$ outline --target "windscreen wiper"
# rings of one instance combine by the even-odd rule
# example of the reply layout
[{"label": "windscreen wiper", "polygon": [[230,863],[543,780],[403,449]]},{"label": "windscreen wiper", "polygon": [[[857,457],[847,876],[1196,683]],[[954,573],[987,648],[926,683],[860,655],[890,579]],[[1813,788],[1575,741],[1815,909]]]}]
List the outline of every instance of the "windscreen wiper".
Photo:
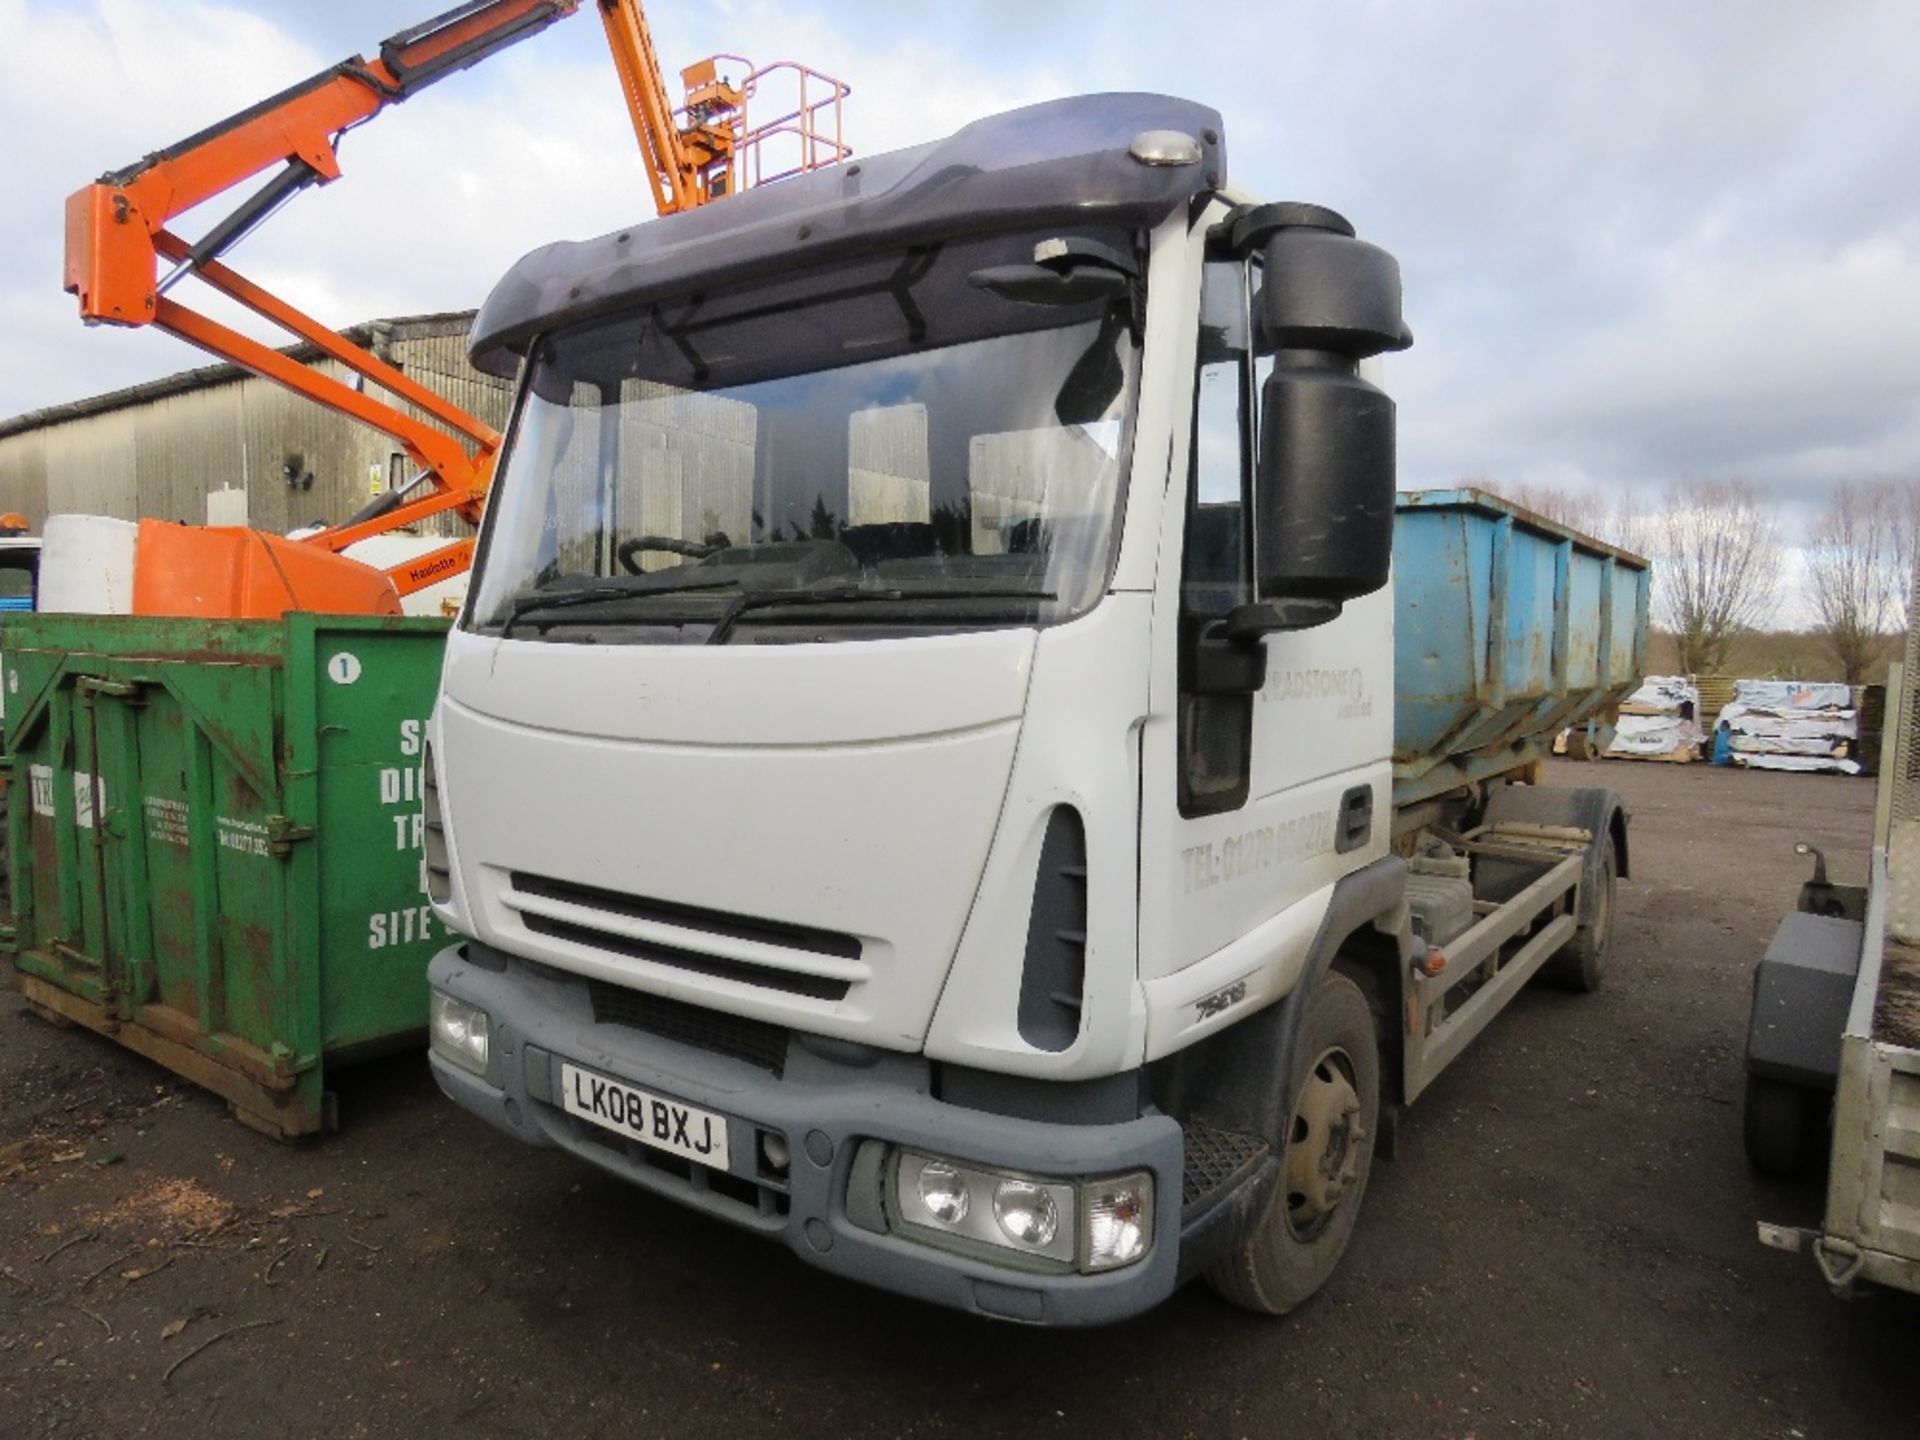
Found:
[{"label": "windscreen wiper", "polygon": [[741,616],[752,610],[823,604],[893,601],[984,599],[1014,599],[1044,601],[1056,599],[1055,592],[1017,589],[916,589],[840,587],[831,589],[806,590],[748,591],[734,598],[723,610],[704,643],[710,645],[724,643]]},{"label": "windscreen wiper", "polygon": [[507,639],[514,624],[524,615],[537,610],[567,608],[588,603],[731,587],[739,583],[737,579],[704,578],[671,585],[656,585],[607,583],[562,591],[537,590],[519,597],[512,602],[501,627],[500,638]]}]

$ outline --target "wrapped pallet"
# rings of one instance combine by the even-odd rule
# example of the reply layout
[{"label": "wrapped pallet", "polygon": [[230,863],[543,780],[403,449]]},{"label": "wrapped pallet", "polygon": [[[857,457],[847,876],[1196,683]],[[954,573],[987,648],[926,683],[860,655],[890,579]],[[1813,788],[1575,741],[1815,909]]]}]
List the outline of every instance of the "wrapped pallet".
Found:
[{"label": "wrapped pallet", "polygon": [[1736,684],[1734,700],[1723,709],[1717,723],[1726,730],[1731,762],[1747,768],[1852,774],[1862,771],[1856,756],[1860,737],[1859,716],[1851,688],[1845,684],[1775,680],[1742,680]]},{"label": "wrapped pallet", "polygon": [[1685,762],[1697,759],[1704,737],[1697,720],[1699,693],[1689,676],[1650,676],[1621,706],[1612,738],[1605,752],[1607,758]]}]

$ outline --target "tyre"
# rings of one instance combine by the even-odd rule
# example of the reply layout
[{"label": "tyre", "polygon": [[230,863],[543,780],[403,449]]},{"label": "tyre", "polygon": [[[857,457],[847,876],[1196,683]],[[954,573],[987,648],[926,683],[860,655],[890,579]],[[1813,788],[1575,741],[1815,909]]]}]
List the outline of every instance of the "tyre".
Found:
[{"label": "tyre", "polygon": [[1614,841],[1610,836],[1605,843],[1592,921],[1578,928],[1573,939],[1544,964],[1539,973],[1546,983],[1561,988],[1588,994],[1600,988],[1604,978],[1613,940],[1617,859]]},{"label": "tyre", "polygon": [[1292,1084],[1294,1104],[1280,1178],[1264,1215],[1245,1242],[1207,1274],[1210,1286],[1228,1302],[1261,1314],[1282,1315],[1298,1307],[1320,1289],[1333,1272],[1350,1239],[1369,1178],[1379,1117],[1380,1069],[1377,1034],[1370,1006],[1360,989],[1346,977],[1331,973],[1321,982],[1304,1022]]},{"label": "tyre", "polygon": [[1749,1075],[1746,1087],[1743,1125],[1745,1148],[1751,1166],[1763,1174],[1782,1179],[1800,1179],[1817,1174],[1827,1157],[1830,1096],[1821,1091],[1770,1078]]}]

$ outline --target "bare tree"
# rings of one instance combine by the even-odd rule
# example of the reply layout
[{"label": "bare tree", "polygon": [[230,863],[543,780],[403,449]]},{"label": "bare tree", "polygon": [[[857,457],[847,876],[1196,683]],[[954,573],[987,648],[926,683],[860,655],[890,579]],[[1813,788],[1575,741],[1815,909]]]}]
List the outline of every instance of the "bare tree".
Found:
[{"label": "bare tree", "polygon": [[1554,485],[1521,482],[1506,487],[1501,492],[1515,503],[1561,525],[1590,534],[1596,534],[1607,518],[1605,503],[1597,492]]},{"label": "bare tree", "polygon": [[1598,488],[1583,488],[1528,482],[1507,483],[1488,481],[1474,482],[1547,519],[1602,541],[1628,549],[1636,549],[1638,518],[1628,497],[1622,493],[1611,495]]},{"label": "bare tree", "polygon": [[1892,512],[1893,565],[1898,581],[1898,618],[1903,629],[1912,624],[1911,604],[1916,562],[1920,560],[1920,479],[1887,479],[1884,483],[1890,491]]},{"label": "bare tree", "polygon": [[1902,616],[1913,551],[1910,494],[1888,481],[1838,482],[1805,550],[1808,594],[1816,617],[1815,627],[1842,668],[1847,684],[1858,685],[1889,648],[1889,638]]},{"label": "bare tree", "polygon": [[1729,644],[1738,633],[1755,627],[1773,614],[1779,570],[1779,551],[1775,518],[1746,481],[1735,478],[1685,481],[1670,488],[1647,525],[1647,546],[1654,561],[1654,608],[1656,623],[1675,637],[1680,668],[1687,673],[1715,673],[1724,665]]}]

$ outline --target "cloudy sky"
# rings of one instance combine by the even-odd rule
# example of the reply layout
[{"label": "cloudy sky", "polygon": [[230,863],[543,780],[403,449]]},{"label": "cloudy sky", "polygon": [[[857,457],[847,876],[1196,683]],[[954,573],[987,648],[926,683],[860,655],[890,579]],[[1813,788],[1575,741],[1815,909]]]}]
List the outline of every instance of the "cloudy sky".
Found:
[{"label": "cloudy sky", "polygon": [[[1467,477],[1646,493],[1679,476],[1745,475],[1780,500],[1790,537],[1835,478],[1920,474],[1920,83],[1920,7],[1908,0],[1661,0],[1552,5],[1536,0],[1210,0],[1205,6],[1070,1],[909,6],[872,0],[655,0],[649,17],[669,68],[716,50],[806,60],[850,80],[849,137],[866,154],[931,138],[983,113],[1051,96],[1102,89],[1161,89],[1209,102],[1225,112],[1233,178],[1264,196],[1332,204],[1401,258],[1417,345],[1389,371],[1402,412],[1402,480],[1424,486]],[[81,327],[60,287],[61,200],[72,189],[425,17],[437,1],[0,0],[0,174],[0,417],[201,363],[198,353],[163,335]],[[344,182],[303,196],[235,254],[235,265],[334,323],[474,305],[517,254],[550,238],[595,235],[652,211],[591,2],[584,14],[393,111],[346,141]]]}]

